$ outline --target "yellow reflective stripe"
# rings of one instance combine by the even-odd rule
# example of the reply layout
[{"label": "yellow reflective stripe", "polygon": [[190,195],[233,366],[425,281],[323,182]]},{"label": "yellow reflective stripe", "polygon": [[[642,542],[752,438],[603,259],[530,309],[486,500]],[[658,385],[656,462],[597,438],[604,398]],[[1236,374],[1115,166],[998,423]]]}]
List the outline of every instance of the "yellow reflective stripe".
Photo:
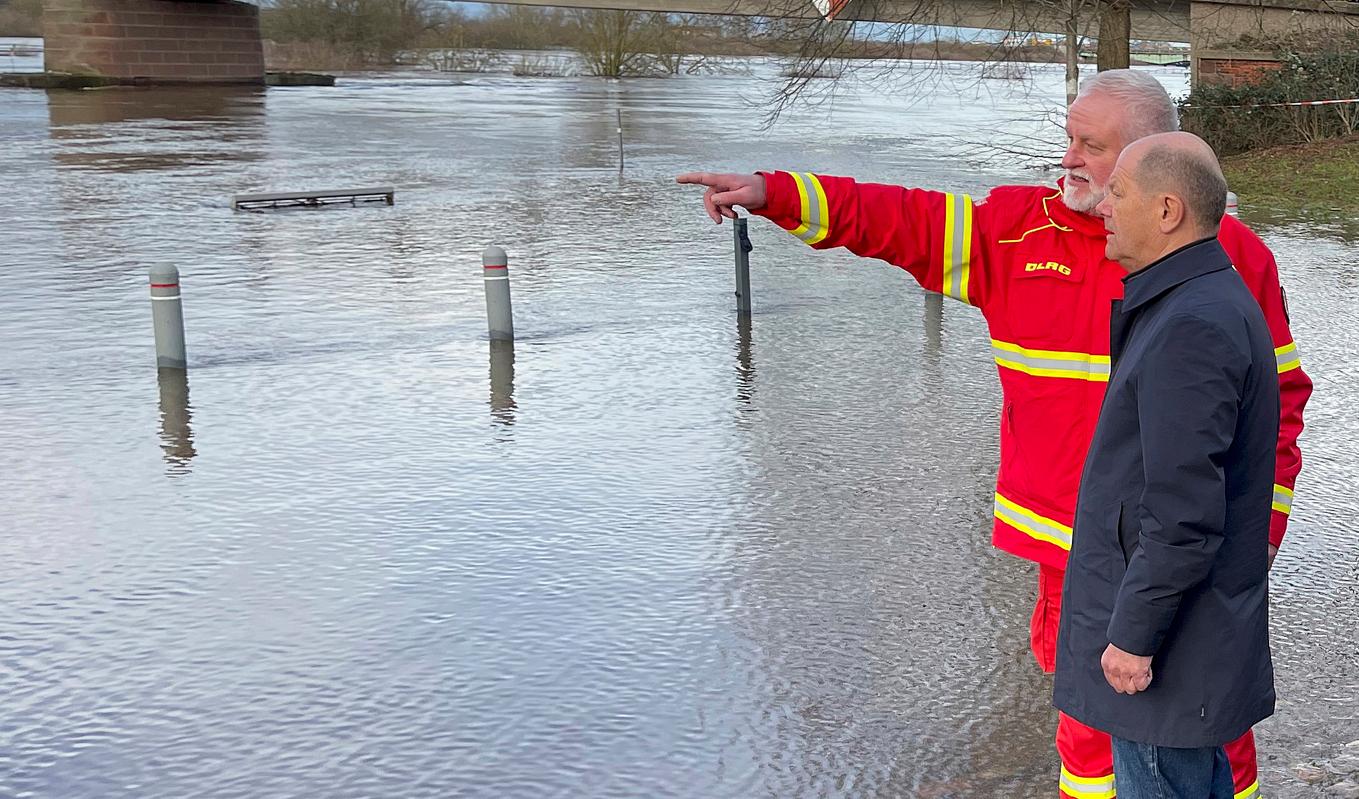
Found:
[{"label": "yellow reflective stripe", "polygon": [[1242,791],[1235,794],[1233,799],[1249,799],[1258,795],[1259,789],[1259,785],[1257,781]]},{"label": "yellow reflective stripe", "polygon": [[969,290],[970,274],[970,261],[972,237],[972,228],[973,206],[970,196],[964,194],[962,198],[963,217],[961,253],[961,269],[960,294],[959,298],[962,302],[970,304]]},{"label": "yellow reflective stripe", "polygon": [[1294,495],[1294,491],[1275,483],[1272,506],[1273,510],[1280,512],[1286,515],[1290,514]]},{"label": "yellow reflective stripe", "polygon": [[1073,774],[1063,765],[1061,769],[1059,783],[1061,791],[1074,799],[1113,799],[1116,795],[1114,774],[1092,778],[1079,777]]},{"label": "yellow reflective stripe", "polygon": [[942,258],[941,293],[950,296],[953,283],[953,261],[955,218],[955,195],[946,192],[945,202],[944,240]]},{"label": "yellow reflective stripe", "polygon": [[1049,543],[1065,550],[1070,550],[1072,538],[1072,528],[1026,508],[996,492],[995,496],[994,513],[995,517],[1035,539]]},{"label": "yellow reflective stripe", "polygon": [[809,173],[789,173],[795,181],[799,196],[799,213],[801,224],[791,232],[809,245],[815,244],[823,240],[828,234],[828,217],[826,196],[824,190],[816,176]]},{"label": "yellow reflective stripe", "polygon": [[799,173],[789,173],[794,180],[799,196],[800,203],[799,210],[799,217],[801,224],[791,232],[794,235],[805,240],[805,235],[808,229],[809,211],[809,203],[808,193],[802,177]]},{"label": "yellow reflective stripe", "polygon": [[1108,382],[1111,370],[1110,356],[1076,352],[1028,349],[1012,343],[992,339],[993,355],[998,365],[1033,376],[1078,379],[1100,382]]},{"label": "yellow reflective stripe", "polygon": [[825,192],[817,177],[811,173],[806,173],[806,177],[814,188],[820,212],[819,232],[808,240],[808,244],[815,244],[823,240],[829,234],[829,208]]},{"label": "yellow reflective stripe", "polygon": [[970,196],[947,193],[945,197],[945,216],[942,264],[941,292],[945,295],[970,304],[968,288],[970,279],[970,271],[972,232],[972,216],[973,208]]},{"label": "yellow reflective stripe", "polygon": [[1291,343],[1275,349],[1278,372],[1281,374],[1301,367],[1300,356],[1295,342],[1289,342]]}]

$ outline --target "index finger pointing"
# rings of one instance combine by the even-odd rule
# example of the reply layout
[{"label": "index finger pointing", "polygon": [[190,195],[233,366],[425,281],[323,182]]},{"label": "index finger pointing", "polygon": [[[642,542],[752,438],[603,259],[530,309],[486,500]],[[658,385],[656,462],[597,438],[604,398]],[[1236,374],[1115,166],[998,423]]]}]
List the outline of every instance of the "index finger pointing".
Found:
[{"label": "index finger pointing", "polygon": [[711,173],[701,172],[693,172],[680,175],[676,177],[676,183],[685,184],[712,185],[715,181]]}]

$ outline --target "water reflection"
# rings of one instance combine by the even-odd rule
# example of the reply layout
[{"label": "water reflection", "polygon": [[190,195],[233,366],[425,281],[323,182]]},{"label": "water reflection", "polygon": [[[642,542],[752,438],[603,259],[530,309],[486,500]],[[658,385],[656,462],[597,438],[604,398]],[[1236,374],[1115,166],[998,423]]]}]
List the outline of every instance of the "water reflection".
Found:
[{"label": "water reflection", "polygon": [[[54,155],[59,165],[116,171],[158,170],[220,162],[248,162],[259,158],[254,147],[244,145],[259,138],[263,127],[265,90],[254,87],[173,87],[141,88],[114,87],[109,89],[79,92],[49,91],[47,104],[51,139],[63,145]],[[116,135],[113,126],[138,123],[155,120],[158,133],[127,139]]]},{"label": "water reflection", "polygon": [[[252,103],[172,108],[154,91],[53,94],[12,94],[0,99],[0,169],[26,196],[7,210],[6,253],[42,268],[3,271],[0,364],[5,523],[0,629],[17,680],[5,696],[12,729],[0,754],[0,796],[104,797],[154,776],[158,795],[191,795],[208,779],[237,795],[868,797],[1051,796],[1056,771],[1049,686],[1026,652],[1034,570],[989,545],[999,397],[984,324],[975,311],[917,291],[907,277],[836,252],[816,253],[760,221],[762,317],[757,379],[751,316],[731,322],[731,256],[724,237],[695,258],[703,218],[692,194],[660,188],[670,175],[707,164],[801,164],[830,173],[962,188],[1012,180],[960,170],[944,150],[899,135],[957,130],[957,92],[937,95],[928,127],[876,94],[760,132],[721,77],[634,82],[482,80],[444,90],[357,76],[336,89],[271,94],[267,125]],[[1354,415],[1359,249],[1295,227],[1271,235],[1317,394],[1309,411],[1307,467],[1274,598],[1280,683],[1296,699],[1260,737],[1270,796],[1302,799],[1287,765],[1355,738],[1352,661],[1356,571]],[[146,372],[115,367],[147,356],[145,265],[163,260],[193,269],[201,359],[214,364],[211,457],[198,463],[185,374],[161,382],[161,421],[151,422]],[[492,236],[517,243],[529,328],[561,331],[515,387],[513,347],[446,344],[451,302],[466,342],[485,331],[480,280],[450,281],[450,252],[474,259]],[[384,213],[229,215],[226,194],[326,177],[418,188]],[[625,117],[627,176],[602,202],[581,202],[584,163],[615,186],[614,84],[640,101]],[[281,751],[284,766],[263,774],[248,757],[223,764],[220,752]],[[117,153],[184,159],[184,169],[137,170]],[[252,150],[251,163],[192,164],[194,152]],[[143,502],[168,471],[180,475],[170,508]],[[979,102],[965,124],[1000,126],[1001,114]],[[86,149],[92,168],[57,167],[52,156]],[[134,114],[116,108],[125,97],[150,104]],[[145,457],[154,434],[165,458]]]},{"label": "water reflection", "polygon": [[161,446],[170,474],[186,474],[189,470],[189,463],[196,456],[191,425],[192,416],[186,370],[160,368],[158,372]]},{"label": "water reflection", "polygon": [[737,360],[736,364],[738,409],[743,412],[748,412],[754,409],[755,378],[755,368],[752,349],[752,322],[750,313],[737,313]]},{"label": "water reflection", "polygon": [[490,377],[490,405],[492,420],[498,425],[508,428],[515,424],[517,406],[514,398],[515,354],[513,341],[492,340],[490,344],[489,351]]},{"label": "water reflection", "polygon": [[926,364],[931,367],[938,367],[942,349],[943,294],[926,291],[924,299],[923,324],[924,322],[923,357]]}]

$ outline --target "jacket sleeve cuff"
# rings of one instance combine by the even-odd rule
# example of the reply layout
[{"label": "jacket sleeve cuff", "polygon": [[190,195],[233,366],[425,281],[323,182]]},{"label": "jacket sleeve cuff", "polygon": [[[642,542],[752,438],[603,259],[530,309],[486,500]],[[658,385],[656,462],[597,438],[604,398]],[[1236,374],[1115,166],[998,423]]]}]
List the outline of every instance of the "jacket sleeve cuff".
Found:
[{"label": "jacket sleeve cuff", "polygon": [[1133,622],[1129,619],[1129,614],[1116,609],[1110,622],[1107,632],[1109,642],[1118,648],[1133,655],[1148,657],[1153,656],[1159,649],[1163,636],[1161,632]]},{"label": "jacket sleeve cuff", "polygon": [[800,201],[795,182],[790,174],[778,171],[770,172],[761,171],[757,173],[765,179],[766,202],[762,208],[751,211],[751,213],[769,219],[782,227],[788,228],[795,227],[800,221]]},{"label": "jacket sleeve cuff", "polygon": [[1286,532],[1289,519],[1289,515],[1273,509],[1271,516],[1269,534],[1269,543],[1276,548],[1280,548]]}]

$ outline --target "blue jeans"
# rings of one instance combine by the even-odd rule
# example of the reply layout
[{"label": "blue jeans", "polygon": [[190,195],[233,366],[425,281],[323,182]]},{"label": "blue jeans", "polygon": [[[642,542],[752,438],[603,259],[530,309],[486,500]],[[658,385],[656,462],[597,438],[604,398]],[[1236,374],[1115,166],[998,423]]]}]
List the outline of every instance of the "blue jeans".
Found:
[{"label": "blue jeans", "polygon": [[1211,747],[1187,749],[1155,746],[1112,737],[1112,743],[1116,792],[1119,799],[1234,799],[1234,788],[1230,764],[1222,747]]}]

